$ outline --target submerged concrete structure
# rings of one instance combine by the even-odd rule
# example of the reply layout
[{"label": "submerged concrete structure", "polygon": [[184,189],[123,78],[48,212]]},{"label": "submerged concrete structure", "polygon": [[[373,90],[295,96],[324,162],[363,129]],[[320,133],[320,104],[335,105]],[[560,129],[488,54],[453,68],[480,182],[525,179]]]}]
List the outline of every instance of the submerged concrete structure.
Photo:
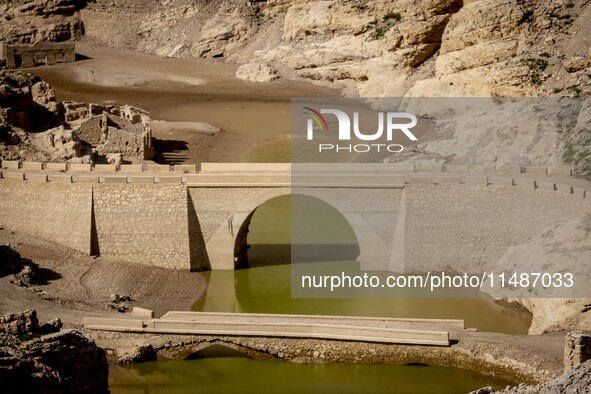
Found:
[{"label": "submerged concrete structure", "polygon": [[0,42],[0,63],[4,62],[6,67],[10,69],[34,67],[44,65],[51,65],[61,63],[66,63],[75,62],[75,42],[42,42],[34,44],[9,44]]}]

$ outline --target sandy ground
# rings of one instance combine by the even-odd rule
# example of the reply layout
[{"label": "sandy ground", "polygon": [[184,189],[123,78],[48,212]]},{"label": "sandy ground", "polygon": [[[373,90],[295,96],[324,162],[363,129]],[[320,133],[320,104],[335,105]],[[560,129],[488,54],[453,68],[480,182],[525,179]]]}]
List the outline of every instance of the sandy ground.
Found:
[{"label": "sandy ground", "polygon": [[111,260],[102,257],[94,258],[83,253],[57,244],[15,232],[4,228],[0,233],[0,244],[9,244],[25,258],[38,265],[49,279],[47,285],[40,285],[29,288],[16,286],[11,283],[12,275],[0,278],[0,313],[13,312],[28,309],[37,309],[41,322],[59,316],[66,325],[80,325],[82,317],[97,315],[123,315],[107,307],[111,294],[131,295],[134,301],[126,303],[129,308],[136,306],[153,309],[158,316],[170,310],[189,310],[191,306],[205,291],[205,281],[201,275],[185,271],[178,271]]},{"label": "sandy ground", "polygon": [[94,42],[84,41],[77,44],[78,61],[74,63],[34,68],[27,71],[39,75],[53,87],[59,101],[69,100],[137,106],[149,111],[153,120],[209,123],[224,130],[213,135],[192,132],[185,127],[172,128],[157,124],[153,127],[156,147],[162,152],[156,160],[165,163],[235,162],[249,160],[242,153],[258,143],[290,134],[290,101],[292,97],[338,96],[340,92],[308,82],[281,79],[267,83],[256,83],[240,80],[234,76],[237,66],[211,60],[164,58],[123,50],[116,50]]}]

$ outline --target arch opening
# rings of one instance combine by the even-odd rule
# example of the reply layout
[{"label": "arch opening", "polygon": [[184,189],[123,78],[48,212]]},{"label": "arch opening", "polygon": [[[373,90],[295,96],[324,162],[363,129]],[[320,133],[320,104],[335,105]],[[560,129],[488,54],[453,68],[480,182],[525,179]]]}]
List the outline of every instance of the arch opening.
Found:
[{"label": "arch opening", "polygon": [[356,260],[361,252],[355,232],[345,216],[330,204],[319,198],[301,194],[287,194],[269,199],[254,209],[245,219],[236,235],[234,245],[234,257],[236,269],[290,264],[295,253],[298,262],[334,261],[343,260]]}]

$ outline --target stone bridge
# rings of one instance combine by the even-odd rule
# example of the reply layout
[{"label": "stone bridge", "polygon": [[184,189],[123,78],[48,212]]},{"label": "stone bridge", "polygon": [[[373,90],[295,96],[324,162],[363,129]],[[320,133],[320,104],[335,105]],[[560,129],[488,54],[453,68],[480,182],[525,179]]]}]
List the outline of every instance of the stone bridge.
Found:
[{"label": "stone bridge", "polygon": [[116,259],[177,269],[200,270],[233,270],[245,261],[248,229],[254,211],[265,202],[278,196],[300,194],[319,199],[338,210],[349,224],[357,239],[361,269],[385,269],[403,272],[405,266],[419,267],[426,261],[438,260],[442,266],[453,266],[459,269],[493,261],[509,246],[521,243],[541,233],[543,229],[591,210],[591,183],[570,175],[570,170],[539,167],[447,166],[420,166],[409,163],[385,164],[359,164],[344,171],[337,165],[311,165],[292,171],[291,164],[222,164],[204,163],[198,172],[196,166],[124,165],[119,168],[109,165],[71,165],[50,163],[20,163],[3,161],[0,184],[0,226],[38,236],[88,253]]}]

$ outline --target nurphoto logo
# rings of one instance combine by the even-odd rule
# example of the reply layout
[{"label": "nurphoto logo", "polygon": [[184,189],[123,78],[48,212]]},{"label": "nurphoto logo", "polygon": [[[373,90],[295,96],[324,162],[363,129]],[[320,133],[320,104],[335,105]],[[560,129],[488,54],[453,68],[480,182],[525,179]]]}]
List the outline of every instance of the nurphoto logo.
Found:
[{"label": "nurphoto logo", "polygon": [[[361,130],[359,112],[353,112],[353,123],[350,117],[345,111],[337,109],[324,109],[316,110],[310,107],[303,107],[303,113],[309,116],[307,120],[307,140],[314,140],[314,131],[315,127],[323,132],[331,132],[329,124],[324,115],[325,114],[334,116],[338,125],[338,141],[345,141],[357,140],[364,141],[379,141],[385,138],[387,142],[392,142],[395,132],[402,132],[410,141],[417,141],[416,136],[409,130],[417,125],[417,118],[414,114],[403,112],[377,112],[377,130],[373,131]],[[329,151],[338,152],[352,152],[363,153],[372,151],[398,153],[404,151],[404,146],[400,144],[378,143],[341,144],[337,143],[318,143],[318,149],[320,153]]]}]

